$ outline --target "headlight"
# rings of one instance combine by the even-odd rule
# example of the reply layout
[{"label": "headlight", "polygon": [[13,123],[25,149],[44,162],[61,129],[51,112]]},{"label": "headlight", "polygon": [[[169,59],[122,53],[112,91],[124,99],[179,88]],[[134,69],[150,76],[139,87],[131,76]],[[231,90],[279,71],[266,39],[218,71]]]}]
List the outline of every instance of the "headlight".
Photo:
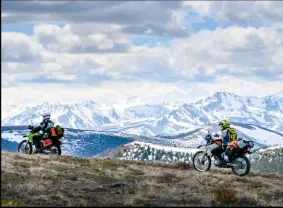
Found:
[{"label": "headlight", "polygon": [[210,140],[211,139],[211,135],[206,135],[205,138],[205,140]]}]

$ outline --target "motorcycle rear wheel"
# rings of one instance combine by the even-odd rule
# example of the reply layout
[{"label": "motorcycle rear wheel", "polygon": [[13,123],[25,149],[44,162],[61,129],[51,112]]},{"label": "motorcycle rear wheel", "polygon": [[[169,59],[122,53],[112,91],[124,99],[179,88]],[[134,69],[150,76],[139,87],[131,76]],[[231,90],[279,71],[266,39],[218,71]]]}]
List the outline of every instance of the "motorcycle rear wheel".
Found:
[{"label": "motorcycle rear wheel", "polygon": [[47,150],[49,152],[45,152],[45,154],[54,155],[61,155],[61,149],[60,145],[54,145],[52,146],[45,149],[44,148],[43,151],[44,153],[44,150]]},{"label": "motorcycle rear wheel", "polygon": [[55,155],[61,155],[61,146],[60,145],[56,145],[52,147],[56,147],[57,149],[57,151]]},{"label": "motorcycle rear wheel", "polygon": [[[235,158],[232,163],[232,164],[236,164],[237,166],[234,167],[234,166],[231,168],[233,172],[234,173],[239,176],[243,176],[248,175],[249,171],[250,171],[250,167],[251,167],[249,159],[245,156],[242,156]],[[238,169],[242,167],[243,166],[244,166],[243,171],[243,172],[238,171],[240,170]]]}]

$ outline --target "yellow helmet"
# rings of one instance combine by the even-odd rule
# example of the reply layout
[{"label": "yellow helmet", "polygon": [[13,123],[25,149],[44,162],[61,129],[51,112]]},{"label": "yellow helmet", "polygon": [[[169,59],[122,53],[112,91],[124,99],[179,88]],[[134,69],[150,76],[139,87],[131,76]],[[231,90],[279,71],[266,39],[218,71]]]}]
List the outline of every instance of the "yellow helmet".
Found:
[{"label": "yellow helmet", "polygon": [[220,125],[222,130],[223,130],[230,127],[230,122],[226,120],[224,120],[220,122],[219,125],[219,127]]}]

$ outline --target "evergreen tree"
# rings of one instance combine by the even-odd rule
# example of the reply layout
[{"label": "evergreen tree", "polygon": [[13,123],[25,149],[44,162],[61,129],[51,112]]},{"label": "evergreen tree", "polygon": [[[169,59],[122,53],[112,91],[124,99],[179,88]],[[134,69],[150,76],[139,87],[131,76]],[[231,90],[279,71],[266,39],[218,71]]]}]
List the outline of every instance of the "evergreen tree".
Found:
[{"label": "evergreen tree", "polygon": [[148,144],[147,151],[149,155],[151,153],[150,148],[150,146]]}]

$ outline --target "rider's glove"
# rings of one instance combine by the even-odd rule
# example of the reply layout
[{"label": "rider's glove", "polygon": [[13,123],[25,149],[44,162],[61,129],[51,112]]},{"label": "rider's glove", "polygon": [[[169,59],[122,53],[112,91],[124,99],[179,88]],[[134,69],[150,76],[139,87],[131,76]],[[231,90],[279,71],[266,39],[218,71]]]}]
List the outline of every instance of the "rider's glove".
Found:
[{"label": "rider's glove", "polygon": [[222,149],[225,150],[226,150],[227,146],[228,145],[222,145]]}]

